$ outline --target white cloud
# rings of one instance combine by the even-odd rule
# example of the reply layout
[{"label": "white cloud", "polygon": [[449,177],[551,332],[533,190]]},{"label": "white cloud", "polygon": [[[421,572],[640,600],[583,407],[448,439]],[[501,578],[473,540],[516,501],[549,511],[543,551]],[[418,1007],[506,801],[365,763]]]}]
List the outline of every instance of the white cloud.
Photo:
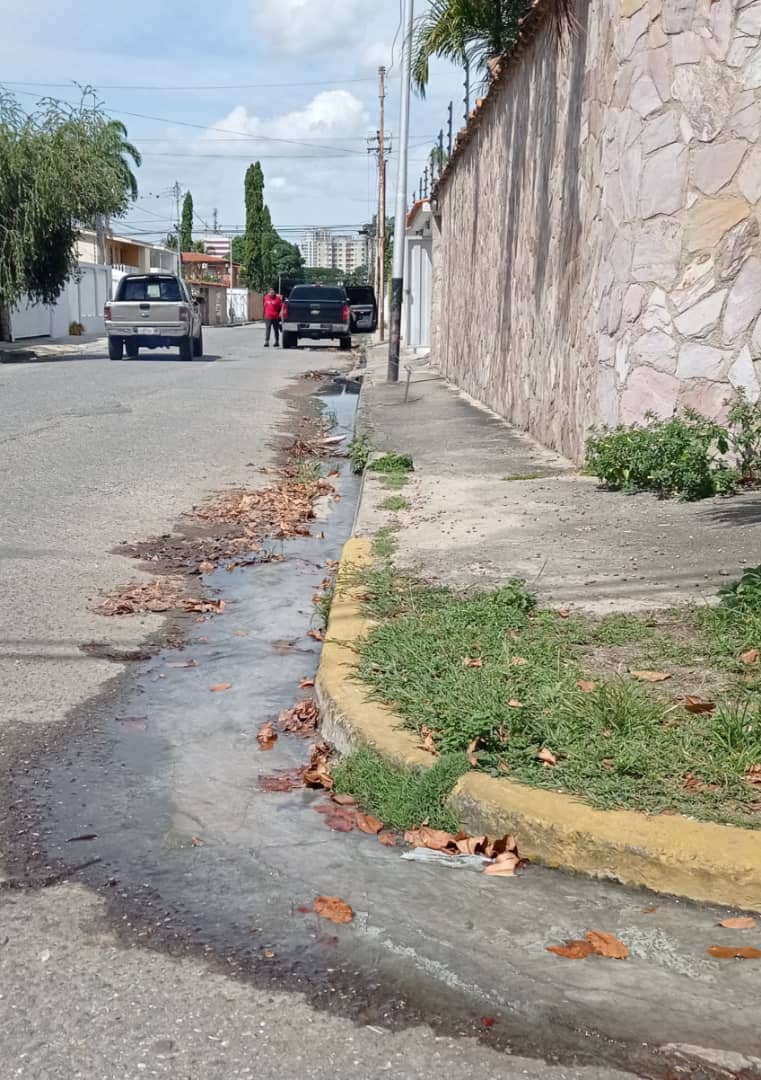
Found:
[{"label": "white cloud", "polygon": [[287,178],[280,176],[274,176],[268,182],[268,186],[274,190],[283,190],[288,184]]},{"label": "white cloud", "polygon": [[367,45],[357,68],[358,74],[363,76],[377,73],[379,67],[383,66],[390,69],[392,58],[392,48],[390,42],[374,42]]},{"label": "white cloud", "polygon": [[348,41],[356,41],[364,32],[368,17],[375,5],[363,0],[281,0],[276,8],[262,0],[251,0],[253,24],[256,32],[267,42],[275,46],[282,53],[297,55],[308,53],[314,55],[316,50],[325,49],[340,50]]},{"label": "white cloud", "polygon": [[226,117],[212,125],[200,138],[201,150],[213,147],[216,153],[225,153],[236,156],[249,149],[254,157],[259,152],[265,157],[267,152],[280,155],[295,154],[303,155],[307,150],[303,143],[314,143],[315,147],[329,152],[333,149],[363,150],[359,142],[351,143],[347,140],[364,136],[370,124],[370,116],[361,101],[349,91],[343,90],[322,91],[304,107],[279,116],[263,118],[250,113],[244,105],[236,105]]}]

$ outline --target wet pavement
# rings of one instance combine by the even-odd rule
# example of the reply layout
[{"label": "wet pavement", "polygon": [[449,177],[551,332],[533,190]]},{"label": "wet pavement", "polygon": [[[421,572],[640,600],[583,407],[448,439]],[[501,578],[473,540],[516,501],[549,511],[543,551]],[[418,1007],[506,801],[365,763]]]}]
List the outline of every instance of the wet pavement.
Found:
[{"label": "wet pavement", "polygon": [[[71,713],[65,725],[21,742],[7,760],[4,841],[11,858],[0,900],[0,1015],[7,1043],[6,1074],[49,1078],[163,1076],[209,1080],[242,1076],[506,1076],[612,1076],[614,1066],[648,1076],[666,1074],[671,1062],[658,1049],[675,1042],[760,1054],[756,971],[707,959],[718,913],[532,867],[513,882],[410,863],[363,833],[334,834],[316,809],[325,797],[313,791],[261,792],[260,777],[305,763],[310,742],[282,734],[271,752],[261,753],[255,740],[259,727],[301,696],[298,683],[316,672],[320,646],[306,634],[318,621],[311,598],[351,530],[359,484],[341,461],[340,500],[320,503],[313,536],[274,545],[282,559],[207,576],[208,591],[226,600],[226,613],[191,624],[184,649],[168,649],[128,670]],[[546,947],[589,927],[620,933],[632,949],[631,961],[567,963],[547,954]],[[353,925],[339,928],[303,911],[317,894],[341,895],[357,912]],[[345,432],[351,427],[356,398],[340,386],[326,403]],[[66,867],[71,883],[56,881]]]}]

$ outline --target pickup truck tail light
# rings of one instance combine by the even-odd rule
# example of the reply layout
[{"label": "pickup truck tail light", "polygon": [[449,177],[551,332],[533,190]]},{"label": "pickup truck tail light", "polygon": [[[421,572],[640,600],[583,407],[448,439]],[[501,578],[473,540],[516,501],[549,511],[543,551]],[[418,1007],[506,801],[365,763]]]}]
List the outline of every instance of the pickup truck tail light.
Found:
[{"label": "pickup truck tail light", "polygon": [[281,318],[283,321],[287,321],[289,316],[289,310],[288,303],[284,302],[281,309]]},{"label": "pickup truck tail light", "polygon": [[104,307],[104,318],[107,322],[111,320],[111,303],[106,303]]},{"label": "pickup truck tail light", "polygon": [[349,322],[350,318],[350,307],[346,302],[343,306],[342,315],[342,322]]}]

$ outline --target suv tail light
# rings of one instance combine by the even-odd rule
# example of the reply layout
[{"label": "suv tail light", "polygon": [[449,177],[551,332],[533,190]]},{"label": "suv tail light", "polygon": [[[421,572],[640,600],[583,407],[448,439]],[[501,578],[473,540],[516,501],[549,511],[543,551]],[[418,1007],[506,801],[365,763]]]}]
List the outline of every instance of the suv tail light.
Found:
[{"label": "suv tail light", "polygon": [[281,318],[283,321],[287,321],[289,316],[289,311],[288,302],[284,302],[281,309]]},{"label": "suv tail light", "polygon": [[110,303],[106,303],[104,307],[104,318],[107,322],[111,320],[111,313],[112,311]]},{"label": "suv tail light", "polygon": [[342,317],[342,321],[347,323],[350,319],[350,307],[348,303],[343,304]]}]

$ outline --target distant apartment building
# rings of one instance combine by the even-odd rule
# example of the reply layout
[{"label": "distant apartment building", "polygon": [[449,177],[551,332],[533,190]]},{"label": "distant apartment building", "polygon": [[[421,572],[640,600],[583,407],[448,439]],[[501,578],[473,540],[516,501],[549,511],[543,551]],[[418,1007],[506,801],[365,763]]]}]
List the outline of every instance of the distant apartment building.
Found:
[{"label": "distant apartment building", "polygon": [[307,267],[316,267],[349,272],[369,263],[368,243],[366,239],[355,235],[334,233],[330,230],[313,229],[304,234],[300,249]]},{"label": "distant apartment building", "polygon": [[232,241],[230,237],[216,232],[200,235],[200,240],[203,245],[205,253],[213,256],[225,258],[229,260],[230,254],[230,249]]}]

